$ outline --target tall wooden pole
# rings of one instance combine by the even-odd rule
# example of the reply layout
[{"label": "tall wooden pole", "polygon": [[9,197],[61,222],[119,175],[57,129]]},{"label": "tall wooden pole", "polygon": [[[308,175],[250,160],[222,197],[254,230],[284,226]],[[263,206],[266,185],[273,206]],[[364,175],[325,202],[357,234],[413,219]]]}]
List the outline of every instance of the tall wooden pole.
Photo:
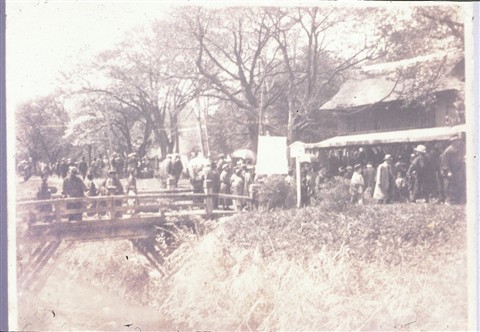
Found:
[{"label": "tall wooden pole", "polygon": [[301,206],[301,199],[302,201],[301,192],[301,170],[300,157],[298,156],[295,158],[296,162],[296,179],[297,199],[297,208],[300,208]]}]

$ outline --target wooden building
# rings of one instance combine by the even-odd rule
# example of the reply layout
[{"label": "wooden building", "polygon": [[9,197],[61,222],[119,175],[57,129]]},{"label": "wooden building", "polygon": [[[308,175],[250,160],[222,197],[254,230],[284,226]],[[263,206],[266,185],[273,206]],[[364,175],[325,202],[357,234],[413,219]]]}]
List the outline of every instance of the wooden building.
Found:
[{"label": "wooden building", "polygon": [[464,59],[463,54],[443,52],[401,61],[373,65],[363,67],[356,76],[346,81],[335,96],[321,107],[320,111],[330,111],[336,113],[338,121],[338,135],[348,135],[365,133],[449,126],[448,117],[453,117],[458,107],[455,103],[458,97],[464,93]]}]

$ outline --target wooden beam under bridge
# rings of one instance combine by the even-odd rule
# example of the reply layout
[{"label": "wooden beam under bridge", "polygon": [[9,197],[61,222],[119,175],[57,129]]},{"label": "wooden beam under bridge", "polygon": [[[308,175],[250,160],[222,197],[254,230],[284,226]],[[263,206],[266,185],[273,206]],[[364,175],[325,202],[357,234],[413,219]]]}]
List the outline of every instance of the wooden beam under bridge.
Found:
[{"label": "wooden beam under bridge", "polygon": [[126,219],[120,221],[102,220],[89,221],[50,223],[42,223],[30,225],[25,235],[29,241],[38,242],[42,242],[60,240],[91,241],[124,239],[137,239],[148,238],[154,236],[156,232],[155,226],[159,226],[164,224],[166,220],[164,216],[160,215],[155,215],[157,216],[132,218]]}]

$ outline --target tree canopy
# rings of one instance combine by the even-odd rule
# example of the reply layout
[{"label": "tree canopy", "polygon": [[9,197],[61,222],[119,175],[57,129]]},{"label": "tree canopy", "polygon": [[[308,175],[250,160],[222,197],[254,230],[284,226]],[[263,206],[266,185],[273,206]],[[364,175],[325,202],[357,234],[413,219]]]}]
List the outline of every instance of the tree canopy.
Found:
[{"label": "tree canopy", "polygon": [[[461,6],[373,6],[351,7],[327,5],[319,7],[234,7],[212,8],[188,6],[176,8],[170,17],[156,22],[147,28],[131,31],[122,42],[87,61],[66,76],[69,88],[63,96],[69,106],[62,105],[63,99],[50,96],[23,104],[18,111],[18,137],[24,150],[33,157],[54,160],[65,153],[64,144],[104,146],[104,150],[113,150],[145,156],[150,148],[158,146],[163,156],[179,150],[180,129],[183,113],[196,107],[199,99],[206,99],[210,108],[206,113],[207,126],[199,122],[199,127],[208,130],[213,152],[227,152],[240,147],[256,148],[258,135],[267,133],[287,136],[289,141],[310,139],[315,132],[322,131],[327,135],[333,134],[335,120],[331,114],[318,115],[320,107],[335,95],[342,84],[362,66],[423,56],[436,51],[463,51],[463,26]],[[413,83],[406,93],[412,100],[431,91],[440,72],[437,62],[426,68],[411,68],[399,74],[406,81]],[[413,85],[419,76],[430,83],[419,89]],[[46,131],[47,123],[56,129]]]}]

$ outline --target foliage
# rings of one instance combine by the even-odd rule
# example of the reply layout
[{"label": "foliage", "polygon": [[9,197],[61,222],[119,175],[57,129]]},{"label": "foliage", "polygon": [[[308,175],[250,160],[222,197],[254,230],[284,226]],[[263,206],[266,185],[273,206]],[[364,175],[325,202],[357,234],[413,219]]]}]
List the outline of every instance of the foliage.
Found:
[{"label": "foliage", "polygon": [[[145,155],[148,147],[154,142],[160,147],[162,156],[172,152],[178,144],[178,114],[198,95],[201,83],[196,80],[191,62],[178,44],[178,40],[172,37],[172,28],[167,21],[157,22],[147,31],[133,31],[117,46],[98,55],[91,65],[84,67],[74,76],[82,85],[80,90],[74,91],[74,95],[81,99],[82,107],[81,113],[99,114],[100,122],[90,121],[95,131],[105,131],[115,139],[115,148],[120,148],[128,153],[135,152],[141,156]],[[75,131],[81,131],[80,127]]]},{"label": "foliage", "polygon": [[323,209],[327,211],[340,212],[344,211],[349,205],[350,200],[349,185],[349,181],[341,177],[334,177],[334,178],[327,180],[321,187],[320,191],[316,193],[313,199],[313,205],[319,205]]},{"label": "foliage", "polygon": [[49,162],[56,162],[59,157],[68,153],[69,144],[63,140],[63,138],[68,120],[68,116],[63,106],[63,103],[59,95],[53,94],[48,96],[39,98],[25,103],[18,108],[16,114],[17,157],[22,158],[26,158],[31,157],[34,163],[38,161]]},{"label": "foliage", "polygon": [[390,61],[394,61],[432,53],[432,50],[441,50],[458,49],[462,50],[464,46],[462,15],[462,10],[461,6],[451,6],[447,7],[439,6],[420,6],[408,11],[399,8],[385,9],[379,10],[378,15],[373,16],[378,20],[378,24],[385,47],[384,53],[386,58]]},{"label": "foliage", "polygon": [[296,198],[295,187],[285,183],[285,177],[281,175],[267,176],[260,185],[258,193],[258,201],[260,206],[269,210],[275,208],[290,208],[295,206]]}]

